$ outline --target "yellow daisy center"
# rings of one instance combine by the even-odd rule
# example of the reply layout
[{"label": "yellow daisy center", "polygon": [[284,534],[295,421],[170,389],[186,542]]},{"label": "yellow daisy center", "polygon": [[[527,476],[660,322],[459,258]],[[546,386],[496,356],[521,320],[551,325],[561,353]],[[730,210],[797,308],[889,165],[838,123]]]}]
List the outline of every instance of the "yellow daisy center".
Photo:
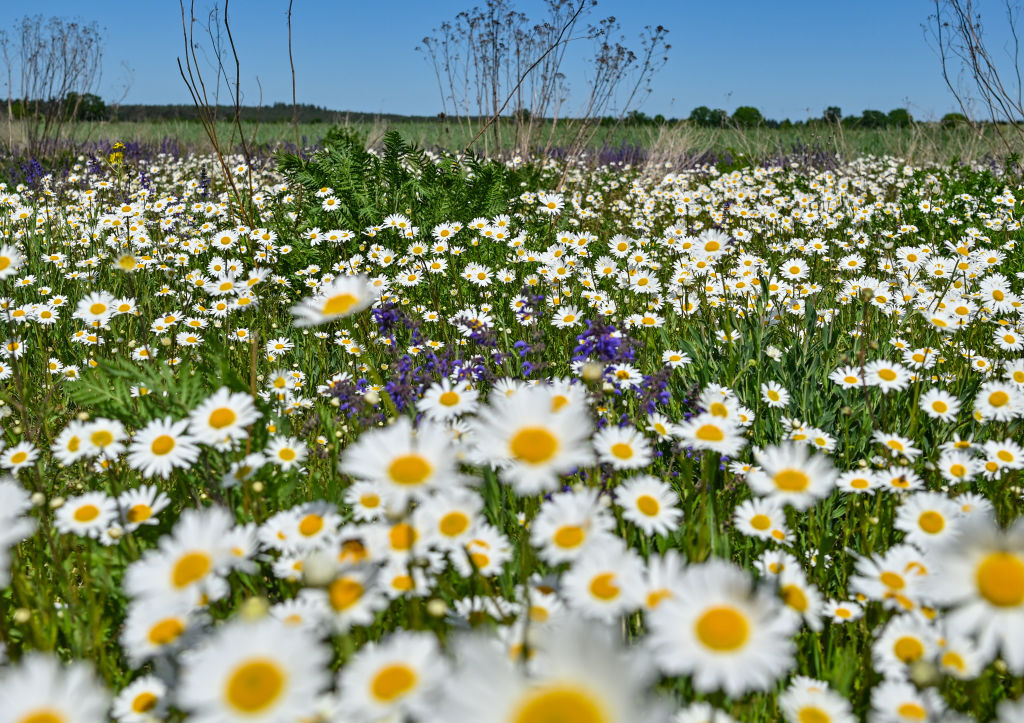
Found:
[{"label": "yellow daisy center", "polygon": [[748,639],[750,631],[747,619],[740,611],[731,606],[723,605],[709,608],[696,620],[695,631],[698,640],[705,646],[715,651],[722,652],[733,652],[744,646]]},{"label": "yellow daisy center", "polygon": [[255,659],[244,663],[236,668],[228,678],[224,692],[227,703],[236,710],[244,714],[255,714],[267,710],[279,699],[286,687],[287,675],[276,662],[270,659]]},{"label": "yellow daisy center", "polygon": [[995,552],[986,556],[976,570],[976,582],[980,595],[991,604],[998,607],[1016,607],[1024,603],[1024,560],[1018,555],[1007,552]]},{"label": "yellow daisy center", "polygon": [[407,454],[394,459],[388,468],[389,477],[396,484],[409,486],[422,484],[432,473],[432,467],[425,458],[417,454]]},{"label": "yellow daisy center", "polygon": [[509,447],[513,456],[530,464],[541,464],[551,459],[556,454],[559,445],[558,440],[548,429],[541,427],[523,427],[510,440]]},{"label": "yellow daisy center", "polygon": [[509,720],[514,723],[608,723],[612,720],[601,701],[589,691],[578,687],[563,684],[546,686],[529,691]]},{"label": "yellow daisy center", "polygon": [[392,702],[406,694],[417,685],[418,679],[415,671],[410,667],[404,664],[396,663],[384,667],[374,675],[370,687],[372,696],[377,700],[386,703]]}]

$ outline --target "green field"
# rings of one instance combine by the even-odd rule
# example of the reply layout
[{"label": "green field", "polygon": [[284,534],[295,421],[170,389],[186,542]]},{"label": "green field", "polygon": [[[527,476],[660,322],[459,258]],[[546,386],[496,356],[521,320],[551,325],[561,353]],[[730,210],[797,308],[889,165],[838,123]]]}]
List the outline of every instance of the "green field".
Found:
[{"label": "green field", "polygon": [[[598,126],[585,134],[590,148],[629,146],[644,150],[649,159],[670,161],[707,154],[739,156],[754,160],[793,156],[805,151],[836,155],[847,160],[863,155],[896,156],[913,163],[947,164],[954,159],[966,162],[1024,154],[1024,139],[1010,127],[984,126],[976,130],[968,126],[946,127],[931,122],[884,129],[849,129],[821,124],[785,129],[757,128],[703,128],[684,121],[672,125]],[[73,143],[128,141],[156,144],[171,138],[188,150],[199,152],[210,150],[205,128],[197,121],[158,121],[154,122],[80,122],[68,127],[67,138]],[[461,151],[477,133],[481,124],[416,120],[381,120],[374,122],[355,122],[339,124],[362,135],[371,146],[378,146],[389,128],[399,131],[404,139],[423,148]],[[565,149],[571,146],[580,128],[577,121],[537,124],[519,136],[529,140],[518,144],[513,122],[506,118],[500,130],[500,143],[493,126],[475,143],[480,153],[523,151],[537,153],[551,147]],[[333,125],[323,123],[304,123],[295,128],[290,123],[241,123],[247,142],[259,147],[274,147],[284,144],[316,145]],[[236,146],[241,133],[233,123],[222,121],[216,124],[217,133],[227,147]],[[17,146],[24,143],[24,128],[0,122],[0,138]]]}]

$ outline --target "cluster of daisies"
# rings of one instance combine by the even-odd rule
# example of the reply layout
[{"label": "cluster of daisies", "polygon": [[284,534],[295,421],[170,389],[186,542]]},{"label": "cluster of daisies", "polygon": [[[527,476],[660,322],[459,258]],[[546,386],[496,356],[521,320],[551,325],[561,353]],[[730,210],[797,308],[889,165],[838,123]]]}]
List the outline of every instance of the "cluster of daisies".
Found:
[{"label": "cluster of daisies", "polygon": [[[783,719],[797,723],[969,720],[979,704],[1003,723],[1023,719],[1024,575],[1021,420],[1024,415],[1024,305],[1019,282],[1017,188],[970,185],[972,169],[933,173],[889,159],[862,159],[832,171],[693,169],[662,176],[621,168],[574,169],[560,190],[526,190],[495,216],[423,221],[412,208],[361,229],[336,228],[340,197],[330,186],[299,196],[272,167],[254,171],[253,205],[268,227],[248,227],[231,218],[228,201],[194,180],[205,160],[161,158],[145,166],[147,182],[114,195],[110,181],[79,168],[65,182],[0,194],[1,423],[0,585],[24,573],[32,552],[68,543],[121,592],[124,608],[105,660],[124,661],[118,674],[32,650],[23,635],[4,637],[17,662],[0,667],[0,719],[25,723],[147,722],[176,716],[199,721],[714,721]],[[151,389],[152,368],[235,369],[242,383],[205,379],[206,397],[174,414],[175,388]],[[73,407],[76,389],[103,384],[108,362],[139,372],[120,414]],[[31,620],[32,610],[11,608],[7,630]],[[995,693],[981,703],[964,694],[976,683]]]}]

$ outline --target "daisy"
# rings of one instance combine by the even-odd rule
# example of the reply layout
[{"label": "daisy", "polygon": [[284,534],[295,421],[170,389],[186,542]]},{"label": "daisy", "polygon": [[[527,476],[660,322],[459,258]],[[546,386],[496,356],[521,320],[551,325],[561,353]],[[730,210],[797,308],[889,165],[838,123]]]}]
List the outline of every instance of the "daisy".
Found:
[{"label": "daisy", "polygon": [[976,475],[982,471],[983,465],[982,461],[972,456],[969,451],[957,450],[948,450],[943,452],[936,464],[938,470],[944,479],[954,484],[971,481]]},{"label": "daisy", "polygon": [[946,422],[954,422],[961,406],[960,399],[941,389],[932,387],[920,396],[919,407],[931,418]]},{"label": "daisy", "polygon": [[170,498],[154,486],[144,485],[139,488],[127,490],[118,497],[117,502],[120,509],[125,531],[131,532],[143,525],[155,525],[159,522],[157,518],[158,513],[170,504]]},{"label": "daisy", "polygon": [[912,468],[905,466],[894,466],[884,470],[879,470],[877,474],[884,490],[891,493],[913,491],[920,489],[924,486],[923,479]]},{"label": "daisy", "polygon": [[311,595],[323,600],[325,618],[335,632],[343,634],[355,626],[364,626],[372,624],[377,613],[388,606],[389,600],[380,588],[375,576],[365,569],[351,568],[345,570],[327,584],[323,591],[306,591]]},{"label": "daisy", "polygon": [[865,383],[870,386],[876,386],[886,395],[891,391],[901,391],[909,385],[911,380],[911,374],[906,368],[899,364],[881,360],[877,360],[868,363],[865,367],[864,372]]},{"label": "daisy", "polygon": [[896,455],[904,457],[911,461],[915,460],[919,455],[921,450],[913,446],[913,442],[908,438],[893,434],[889,434],[879,431],[875,431],[872,436],[872,441],[884,445]]},{"label": "daisy", "polygon": [[919,692],[917,688],[907,681],[885,680],[871,690],[872,720],[881,723],[920,723],[924,721],[937,720],[944,709],[943,700],[934,688]]},{"label": "daisy", "polygon": [[34,463],[37,458],[39,453],[35,446],[29,442],[19,442],[19,443],[5,450],[0,453],[0,467],[11,471],[16,475]]},{"label": "daisy", "polygon": [[1015,416],[1019,414],[1024,404],[1024,396],[1015,385],[999,381],[990,381],[982,385],[974,400],[974,408],[976,416],[980,422],[996,421],[1003,422],[1011,420]]},{"label": "daisy", "polygon": [[781,542],[787,538],[788,534],[783,505],[768,498],[743,501],[736,509],[734,513],[734,524],[740,533],[750,537]]},{"label": "daisy", "polygon": [[782,605],[766,590],[756,590],[747,572],[724,561],[714,560],[692,566],[685,572],[686,582],[679,595],[666,601],[648,613],[651,649],[658,666],[669,675],[691,675],[695,690],[709,692],[721,689],[732,698],[751,690],[766,690],[793,665],[795,647],[792,641],[797,625],[795,616],[782,614]]},{"label": "daisy", "polygon": [[863,608],[855,602],[843,601],[829,601],[824,604],[823,614],[831,619],[834,623],[846,623],[860,618],[863,614]]},{"label": "daisy", "polygon": [[118,514],[116,501],[100,491],[86,493],[77,497],[70,498],[55,512],[54,521],[58,531],[64,534],[75,534],[86,537],[99,538]]},{"label": "daisy", "polygon": [[940,670],[945,673],[961,680],[969,680],[977,677],[989,661],[975,643],[965,636],[959,636],[951,639],[944,638],[939,640],[940,649],[937,656],[937,662]]},{"label": "daisy", "polygon": [[364,719],[375,720],[390,716],[397,718],[413,716],[426,720],[433,718],[427,706],[431,697],[447,677],[447,669],[433,633],[400,631],[393,634],[381,643],[362,647],[342,670],[339,676],[339,686],[341,702],[345,709]]},{"label": "daisy", "polygon": [[560,476],[591,462],[593,457],[588,440],[592,425],[589,411],[581,405],[568,405],[557,411],[553,411],[550,391],[540,387],[529,387],[509,396],[492,396],[489,405],[481,410],[476,418],[472,440],[477,458],[482,462],[498,466],[502,477],[510,483],[519,495],[528,495],[555,488]]},{"label": "daisy", "polygon": [[1007,530],[999,530],[987,515],[973,515],[964,519],[960,534],[953,543],[936,549],[934,554],[935,568],[928,591],[939,604],[950,609],[946,616],[948,628],[964,635],[976,636],[982,649],[999,650],[1009,669],[1016,675],[1024,674],[1024,558],[1024,517]]},{"label": "daisy", "polygon": [[317,325],[330,322],[359,312],[368,307],[376,300],[380,291],[365,276],[340,276],[330,283],[321,288],[316,296],[304,298],[302,302],[292,307],[291,312],[296,319],[295,325],[300,327]]},{"label": "daisy", "polygon": [[249,479],[261,468],[266,464],[267,458],[261,453],[257,452],[245,456],[242,460],[232,462],[228,470],[221,478],[221,486],[225,488],[233,487],[242,483]]},{"label": "daisy", "polygon": [[897,545],[890,548],[881,555],[858,558],[855,564],[855,573],[850,583],[850,592],[861,595],[870,600],[882,601],[886,608],[907,611],[915,609],[920,603],[927,589],[927,568],[924,567],[922,553],[911,545]]},{"label": "daisy", "polygon": [[671,368],[680,368],[688,364],[692,361],[688,354],[684,352],[676,350],[666,350],[662,355],[662,361]]},{"label": "daisy", "polygon": [[132,468],[140,471],[144,477],[160,476],[166,479],[174,468],[190,466],[199,457],[199,448],[195,439],[184,432],[189,424],[188,420],[173,421],[169,416],[162,419],[154,420],[136,433],[129,449],[128,463]]},{"label": "daisy", "polygon": [[422,499],[431,491],[452,483],[456,474],[456,459],[447,434],[440,425],[424,421],[415,431],[408,417],[402,417],[386,428],[367,431],[360,435],[356,442],[345,449],[339,465],[340,471],[358,480],[377,484],[388,502],[398,508],[404,507],[409,501]]},{"label": "daisy", "polygon": [[0,280],[7,278],[15,273],[22,265],[24,258],[15,246],[5,245],[0,246]]},{"label": "daisy", "polygon": [[918,492],[908,497],[899,508],[894,526],[906,533],[905,541],[926,551],[936,545],[946,544],[956,537],[962,514],[959,504],[940,493],[930,492]]},{"label": "daisy", "polygon": [[463,546],[463,555],[455,554],[450,557],[457,572],[462,576],[468,578],[477,574],[487,578],[501,574],[504,566],[512,557],[512,548],[508,540],[499,530],[485,523],[480,523]]},{"label": "daisy", "polygon": [[927,625],[920,617],[908,614],[894,616],[871,645],[874,668],[888,677],[905,678],[909,672],[909,667],[919,661],[931,662],[935,658],[938,648],[938,633]]},{"label": "daisy", "polygon": [[541,549],[540,557],[552,565],[576,559],[590,547],[608,536],[614,528],[616,522],[601,502],[596,489],[581,489],[554,494],[543,504],[530,528],[530,543]]},{"label": "daisy", "polygon": [[786,606],[814,632],[819,632],[823,626],[821,615],[823,601],[817,587],[809,583],[803,570],[796,566],[792,566],[781,572],[778,577],[779,587],[779,594]]},{"label": "daisy", "polygon": [[1002,441],[990,440],[985,442],[982,447],[987,459],[986,470],[990,462],[1000,467],[1004,467],[1008,469],[1019,469],[1024,468],[1024,447],[1010,439],[1006,439]]},{"label": "daisy", "polygon": [[125,449],[123,442],[128,436],[121,421],[102,418],[97,418],[87,423],[82,430],[85,453],[91,456],[99,455],[109,459],[113,459],[122,453]]},{"label": "daisy", "polygon": [[785,505],[790,505],[800,510],[808,508],[818,500],[828,496],[834,488],[837,475],[828,457],[824,455],[810,455],[805,446],[788,443],[756,451],[754,455],[760,468],[747,475],[746,481],[754,492]]},{"label": "daisy", "polygon": [[659,413],[648,414],[646,430],[654,433],[659,440],[668,440],[676,436],[678,430],[677,425],[672,422],[665,416]]},{"label": "daisy", "polygon": [[278,466],[281,470],[286,472],[294,468],[300,467],[307,457],[308,451],[304,443],[293,437],[278,435],[269,439],[263,453],[268,461]]},{"label": "daisy", "polygon": [[449,488],[440,491],[432,495],[419,504],[414,512],[416,526],[424,530],[424,543],[433,545],[442,550],[449,551],[462,549],[467,541],[471,538],[482,517],[483,501],[478,493],[464,488]]},{"label": "daisy", "polygon": [[235,554],[231,534],[233,519],[230,513],[218,506],[201,509],[185,509],[170,535],[161,537],[159,548],[147,551],[140,559],[129,566],[124,576],[123,587],[128,596],[146,598],[182,599],[191,602],[197,602],[202,599],[216,600],[228,592],[228,587],[222,576],[233,568],[245,566],[246,559]]},{"label": "daisy", "polygon": [[876,489],[881,486],[882,482],[875,472],[866,467],[860,469],[844,472],[839,475],[836,480],[836,487],[843,492],[858,494],[873,494]]},{"label": "daisy", "polygon": [[669,534],[677,529],[682,518],[682,511],[676,506],[679,498],[673,487],[651,475],[642,475],[629,478],[614,490],[615,501],[623,511],[623,517],[637,526],[647,534]]},{"label": "daisy", "polygon": [[736,723],[736,719],[725,712],[712,706],[711,704],[703,702],[694,702],[676,712],[672,719],[672,723]]},{"label": "daisy", "polygon": [[599,721],[603,723],[668,723],[668,708],[650,692],[656,672],[638,651],[623,649],[614,631],[602,625],[571,619],[537,637],[530,664],[524,669],[493,640],[482,636],[465,635],[455,641],[456,670],[445,680],[444,697],[424,719],[449,721],[453,723],[519,723],[547,721]]},{"label": "daisy", "polygon": [[766,405],[771,408],[784,408],[788,405],[790,398],[789,392],[779,383],[773,381],[761,385],[761,396]]},{"label": "daisy", "polygon": [[5,666],[0,675],[0,721],[16,723],[32,722],[59,723],[95,723],[106,719],[109,706],[109,695],[88,664],[80,662],[63,665],[52,655],[31,651],[25,654],[16,666]]},{"label": "daisy", "polygon": [[417,409],[425,414],[432,421],[439,421],[458,416],[465,413],[472,413],[477,410],[479,391],[470,388],[469,382],[463,381],[453,384],[449,379],[442,379],[439,383],[435,383],[428,388],[417,403]]},{"label": "daisy", "polygon": [[779,706],[788,723],[857,723],[850,704],[843,696],[829,689],[827,684],[817,681],[810,685],[801,685],[794,681],[787,690],[779,696]]},{"label": "daisy", "polygon": [[153,675],[146,675],[134,681],[120,692],[114,699],[111,713],[113,718],[119,723],[149,723],[153,716],[162,716],[166,707],[167,686],[162,680]]},{"label": "daisy", "polygon": [[621,615],[630,613],[639,608],[644,600],[643,565],[638,555],[620,541],[616,540],[591,546],[586,553],[577,558],[562,580],[562,592],[569,605],[580,612],[584,617],[609,623]]},{"label": "daisy", "polygon": [[849,366],[844,366],[838,368],[829,374],[829,379],[844,389],[860,386],[864,383],[860,370],[855,367]]},{"label": "daisy", "polygon": [[686,446],[698,450],[708,450],[730,457],[734,456],[746,445],[746,441],[735,421],[731,421],[715,415],[709,412],[705,412],[695,416],[678,426],[678,435],[681,443]]},{"label": "daisy", "polygon": [[598,432],[592,440],[600,462],[609,464],[614,470],[635,469],[647,466],[653,458],[649,442],[632,426],[620,427],[608,426]]},{"label": "daisy", "polygon": [[330,686],[329,663],[331,656],[330,650],[308,632],[283,625],[271,616],[254,621],[236,621],[223,625],[199,648],[182,660],[183,666],[175,697],[177,705],[195,715],[197,720],[220,721],[273,721],[294,720],[313,715],[316,709],[316,696]]},{"label": "daisy", "polygon": [[262,415],[255,407],[252,397],[245,393],[233,393],[226,387],[222,387],[201,403],[189,415],[189,431],[197,440],[201,440],[219,449],[226,449],[234,442],[245,438],[248,434],[246,428],[256,422]]}]

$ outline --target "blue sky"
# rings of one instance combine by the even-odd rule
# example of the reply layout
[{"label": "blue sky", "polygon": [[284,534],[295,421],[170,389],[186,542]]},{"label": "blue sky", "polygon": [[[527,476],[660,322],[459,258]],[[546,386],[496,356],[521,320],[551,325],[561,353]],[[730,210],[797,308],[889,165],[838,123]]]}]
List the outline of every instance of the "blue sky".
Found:
[{"label": "blue sky", "polygon": [[[646,114],[685,117],[698,104],[732,110],[739,105],[756,105],[769,119],[819,117],[824,106],[839,105],[847,115],[906,106],[918,119],[936,119],[957,108],[940,75],[938,60],[921,30],[934,6],[931,0],[781,0],[771,3],[749,0],[600,0],[590,19],[614,14],[630,39],[647,23],[669,27],[670,59],[641,108]],[[378,0],[374,3],[345,0],[295,0],[292,14],[298,100],[338,110],[433,115],[441,110],[438,88],[429,64],[414,48],[433,27],[475,4],[470,0]],[[126,103],[190,103],[175,61],[184,49],[178,3],[173,0],[98,0],[92,3],[68,0],[41,0],[33,5],[5,2],[0,10],[0,27],[9,28],[27,11],[96,21],[105,31],[104,65],[100,93],[107,101],[121,96],[127,79],[122,63],[134,69]],[[285,18],[287,0],[235,0],[230,4],[232,29],[239,47],[244,103],[254,105],[259,101],[258,78],[264,105],[292,99]],[[982,10],[993,13],[986,25],[997,48],[1004,47],[999,2],[981,0]],[[583,57],[571,59],[566,66],[577,105],[586,83]],[[533,19],[543,16],[543,2],[522,0],[516,6]],[[197,15],[203,17],[211,2],[197,2]],[[590,47],[585,41],[576,45],[581,54]],[[0,86],[6,86],[5,72],[0,74]]]}]

